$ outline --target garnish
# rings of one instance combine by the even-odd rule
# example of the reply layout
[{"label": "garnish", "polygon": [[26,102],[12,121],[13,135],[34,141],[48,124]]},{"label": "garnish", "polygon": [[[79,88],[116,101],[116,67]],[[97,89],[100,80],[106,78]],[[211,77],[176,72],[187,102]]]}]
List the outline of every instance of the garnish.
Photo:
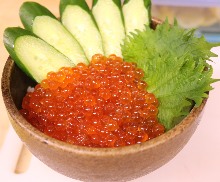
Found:
[{"label": "garnish", "polygon": [[136,62],[138,66],[145,71],[145,75],[144,80],[149,84],[147,91],[155,94],[159,101],[159,112],[158,116],[161,123],[169,130],[181,121],[181,119],[187,115],[195,103],[195,107],[197,107],[201,104],[203,99],[208,97],[207,91],[208,93],[212,88],[210,84],[218,80],[211,78],[213,72],[212,68],[207,62],[211,57],[218,56],[210,51],[211,48],[220,44],[207,43],[203,36],[199,38],[194,36],[195,29],[185,30],[179,27],[176,21],[172,27],[169,24],[167,19],[163,24],[157,26],[156,30],[153,30],[148,27],[143,31],[136,30],[136,33],[131,33],[131,35],[127,36],[122,47],[122,53],[125,60],[129,62]]}]

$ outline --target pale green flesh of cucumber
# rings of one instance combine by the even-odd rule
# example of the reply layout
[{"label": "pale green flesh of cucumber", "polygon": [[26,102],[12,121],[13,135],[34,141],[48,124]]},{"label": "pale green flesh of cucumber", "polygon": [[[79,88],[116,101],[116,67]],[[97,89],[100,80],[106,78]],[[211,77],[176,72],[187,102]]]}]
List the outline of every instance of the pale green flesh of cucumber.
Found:
[{"label": "pale green flesh of cucumber", "polygon": [[87,64],[89,62],[88,61],[82,48],[78,42],[76,40],[71,34],[71,33],[67,31],[63,25],[57,20],[48,16],[37,16],[34,20],[32,29],[35,34],[51,45],[66,56],[75,64],[82,62]]},{"label": "pale green flesh of cucumber", "polygon": [[116,6],[112,0],[99,0],[95,6],[93,7],[92,12],[95,18],[99,28],[102,37],[104,50],[104,51],[107,57],[111,54],[115,54],[118,56],[122,57],[121,48],[120,44],[121,45],[123,42],[124,37],[125,39],[125,31],[120,11],[118,7]]},{"label": "pale green flesh of cucumber", "polygon": [[143,30],[145,29],[145,24],[148,25],[149,25],[149,13],[144,4],[144,1],[142,0],[130,0],[127,4],[123,5],[122,11],[123,11],[124,18],[125,24],[126,34],[129,34],[129,32],[133,32],[136,30],[134,29]]},{"label": "pale green flesh of cucumber", "polygon": [[47,74],[48,73],[52,71],[57,71],[62,67],[71,67],[75,65],[66,57],[51,46],[45,42],[38,38],[32,36],[26,35],[27,36],[22,36],[16,39],[14,47],[14,49],[18,58],[20,59],[23,64],[35,80],[39,83],[44,79],[46,78]]},{"label": "pale green flesh of cucumber", "polygon": [[62,17],[62,22],[65,27],[70,31],[80,44],[82,46],[87,57],[90,61],[94,54],[104,54],[104,53],[102,45],[102,41],[101,36],[90,14],[89,14],[84,10],[78,6],[76,5],[68,5],[64,11]]}]

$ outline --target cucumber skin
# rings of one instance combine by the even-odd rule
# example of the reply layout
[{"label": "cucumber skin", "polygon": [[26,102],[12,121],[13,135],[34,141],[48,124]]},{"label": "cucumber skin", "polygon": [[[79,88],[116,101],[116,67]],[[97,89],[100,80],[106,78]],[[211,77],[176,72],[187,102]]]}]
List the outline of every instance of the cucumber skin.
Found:
[{"label": "cucumber skin", "polygon": [[[123,27],[124,27],[124,34],[126,37],[125,23],[123,14],[122,9],[122,5],[121,0],[113,0],[111,1],[115,4],[119,11]],[[92,9],[96,6],[99,0],[93,0]],[[105,47],[103,44],[103,49]],[[106,54],[105,48],[104,51]]]},{"label": "cucumber skin", "polygon": [[[66,30],[67,31],[68,31],[62,24],[47,8],[43,6],[38,3],[32,2],[27,2],[23,3],[20,9],[20,17],[25,28],[37,35],[39,38],[39,35],[35,33],[33,27],[35,20],[35,18],[45,16],[49,17],[55,20],[61,24]],[[83,50],[81,46],[76,39],[72,36],[70,32],[68,33],[71,35],[81,48],[83,53],[84,54]],[[49,44],[55,48],[56,50],[57,48],[57,47],[53,45],[50,44],[50,42],[46,41]],[[57,51],[61,52],[63,55],[63,52],[59,50]],[[88,62],[87,58],[85,61],[88,63]],[[42,39],[45,41],[44,38],[40,37]],[[28,16],[28,19],[25,17]]]},{"label": "cucumber skin", "polygon": [[[121,0],[112,0],[116,5],[120,10],[121,8]],[[98,0],[93,0],[92,7],[93,7],[97,4]]]},{"label": "cucumber skin", "polygon": [[20,18],[22,23],[27,30],[32,31],[32,27],[34,19],[38,16],[44,16],[42,15],[50,16],[52,18],[57,19],[47,8],[43,6],[38,3],[34,2],[24,2],[20,8],[19,13]]},{"label": "cucumber skin", "polygon": [[22,36],[26,35],[30,35],[36,37],[33,33],[27,30],[23,29],[19,27],[10,27],[6,29],[5,30],[3,36],[3,40],[5,48],[6,48],[9,53],[11,57],[15,62],[20,69],[28,76],[35,80],[33,77],[26,68],[17,56],[15,50],[14,51],[14,46],[16,39]]},{"label": "cucumber skin", "polygon": [[[92,13],[92,12],[87,3],[86,0],[60,0],[60,4],[59,9],[60,9],[61,23],[62,21],[62,17],[65,10],[67,6],[77,6],[81,8],[82,10],[86,11],[91,18],[94,24],[97,29],[97,30],[99,33],[100,34],[99,28],[93,14]],[[104,54],[103,44],[102,46],[103,54]],[[90,61],[88,57],[89,63]],[[77,39],[76,40],[79,42]],[[83,47],[81,44],[80,45]],[[100,36],[101,38],[101,35]],[[84,48],[83,49],[84,51]]]},{"label": "cucumber skin", "polygon": [[[144,2],[144,4],[147,10],[148,10],[149,24],[150,26],[151,22],[151,8],[152,4],[151,0],[143,0]],[[124,0],[124,1],[123,5],[127,4],[130,0]]]},{"label": "cucumber skin", "polygon": [[90,8],[88,6],[85,0],[60,0],[60,6],[59,4],[60,14],[62,18],[62,15],[65,10],[66,6],[71,5],[75,5],[79,6],[84,10],[91,14],[90,12]]},{"label": "cucumber skin", "polygon": [[88,13],[91,17],[97,29],[99,30],[98,26],[92,13],[86,1],[84,0],[60,0],[60,4],[59,6],[61,18],[62,21],[62,17],[63,13],[68,5],[76,5],[80,7]]},{"label": "cucumber skin", "polygon": [[[151,7],[151,0],[143,0],[144,2],[144,4],[146,8]],[[124,0],[124,1],[123,5],[127,4],[130,0]]]},{"label": "cucumber skin", "polygon": [[[115,5],[119,8],[120,13],[124,28],[125,28],[124,15],[123,17],[122,7],[121,0],[112,0]],[[99,0],[93,0],[92,7],[92,8],[96,5]]]},{"label": "cucumber skin", "polygon": [[[34,21],[33,26],[33,30],[32,32],[38,36],[41,39],[50,45],[63,55],[67,57],[75,64],[79,63],[79,61],[85,63],[85,64],[89,64],[89,60],[87,59],[82,47],[72,34],[67,30],[61,22],[48,16],[38,16]],[[62,35],[61,39],[59,39],[58,43],[57,41],[53,42],[51,38],[52,35],[52,38],[54,34],[57,37],[61,37],[58,35]],[[44,24],[37,25],[35,24],[39,24],[38,19],[43,19]],[[71,51],[66,51],[71,48]]]}]

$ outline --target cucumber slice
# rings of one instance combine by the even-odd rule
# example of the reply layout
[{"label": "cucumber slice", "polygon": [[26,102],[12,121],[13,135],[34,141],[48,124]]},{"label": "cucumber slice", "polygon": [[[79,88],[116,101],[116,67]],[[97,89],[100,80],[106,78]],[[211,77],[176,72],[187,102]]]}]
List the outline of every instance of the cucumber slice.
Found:
[{"label": "cucumber slice", "polygon": [[151,0],[125,0],[122,8],[125,24],[126,34],[129,34],[129,32],[134,32],[135,29],[143,30],[145,29],[145,25],[149,26],[151,21]]},{"label": "cucumber slice", "polygon": [[115,54],[118,56],[122,56],[120,44],[122,44],[125,37],[125,29],[124,29],[122,13],[121,8],[121,1],[119,0],[93,0],[93,5],[92,12],[98,25],[103,41],[104,53],[105,51],[106,56],[108,56],[111,54]]},{"label": "cucumber slice", "polygon": [[104,54],[103,48],[102,45],[102,39],[97,26],[91,13],[91,11],[88,6],[85,0],[61,0],[60,2],[60,6],[61,20],[64,26],[69,30],[82,46],[87,57],[90,61],[94,54]]},{"label": "cucumber slice", "polygon": [[51,45],[66,56],[75,64],[82,62],[88,65],[88,61],[82,48],[75,38],[72,35],[55,17],[50,11],[41,5],[37,3],[33,2],[26,2],[24,3],[23,3],[20,9],[20,17],[23,24],[25,28],[31,31],[39,37]]},{"label": "cucumber slice", "polygon": [[51,45],[69,58],[74,64],[79,64],[77,63],[82,62],[88,65],[88,61],[82,48],[80,45],[73,37],[63,26],[60,22],[48,16],[40,16],[36,17],[33,23],[33,33],[34,33]]},{"label": "cucumber slice", "polygon": [[43,16],[48,16],[52,18],[56,19],[56,18],[46,7],[42,6],[39,4],[35,2],[24,2],[21,6],[19,12],[20,18],[22,23],[27,30],[32,31],[33,21],[36,18],[34,17],[45,15]]},{"label": "cucumber slice", "polygon": [[4,42],[5,46],[9,53],[12,58],[16,63],[24,72],[35,80],[39,83],[46,78],[47,73],[53,71],[58,71],[59,68],[64,67],[71,67],[75,65],[66,57],[51,46],[28,31],[18,27],[12,28],[7,28],[4,33]]}]

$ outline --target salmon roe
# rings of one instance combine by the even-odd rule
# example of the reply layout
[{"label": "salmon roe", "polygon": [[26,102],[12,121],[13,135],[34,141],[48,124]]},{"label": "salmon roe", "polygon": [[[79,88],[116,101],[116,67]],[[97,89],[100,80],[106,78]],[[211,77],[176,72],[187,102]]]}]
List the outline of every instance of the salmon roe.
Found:
[{"label": "salmon roe", "polygon": [[159,123],[157,118],[158,110],[158,101],[153,94],[146,91],[147,83],[142,80],[144,73],[142,69],[137,68],[136,64],[125,62],[119,56],[111,55],[107,58],[99,54],[93,56],[90,65],[80,63],[75,67],[71,68],[65,67],[61,68],[58,72],[52,72],[48,73],[47,78],[35,87],[34,91],[27,93],[23,100],[21,112],[24,117],[35,127],[46,134],[56,139],[77,145],[93,147],[114,147],[125,146],[133,144],[141,143],[158,136],[165,132],[164,126]]}]

